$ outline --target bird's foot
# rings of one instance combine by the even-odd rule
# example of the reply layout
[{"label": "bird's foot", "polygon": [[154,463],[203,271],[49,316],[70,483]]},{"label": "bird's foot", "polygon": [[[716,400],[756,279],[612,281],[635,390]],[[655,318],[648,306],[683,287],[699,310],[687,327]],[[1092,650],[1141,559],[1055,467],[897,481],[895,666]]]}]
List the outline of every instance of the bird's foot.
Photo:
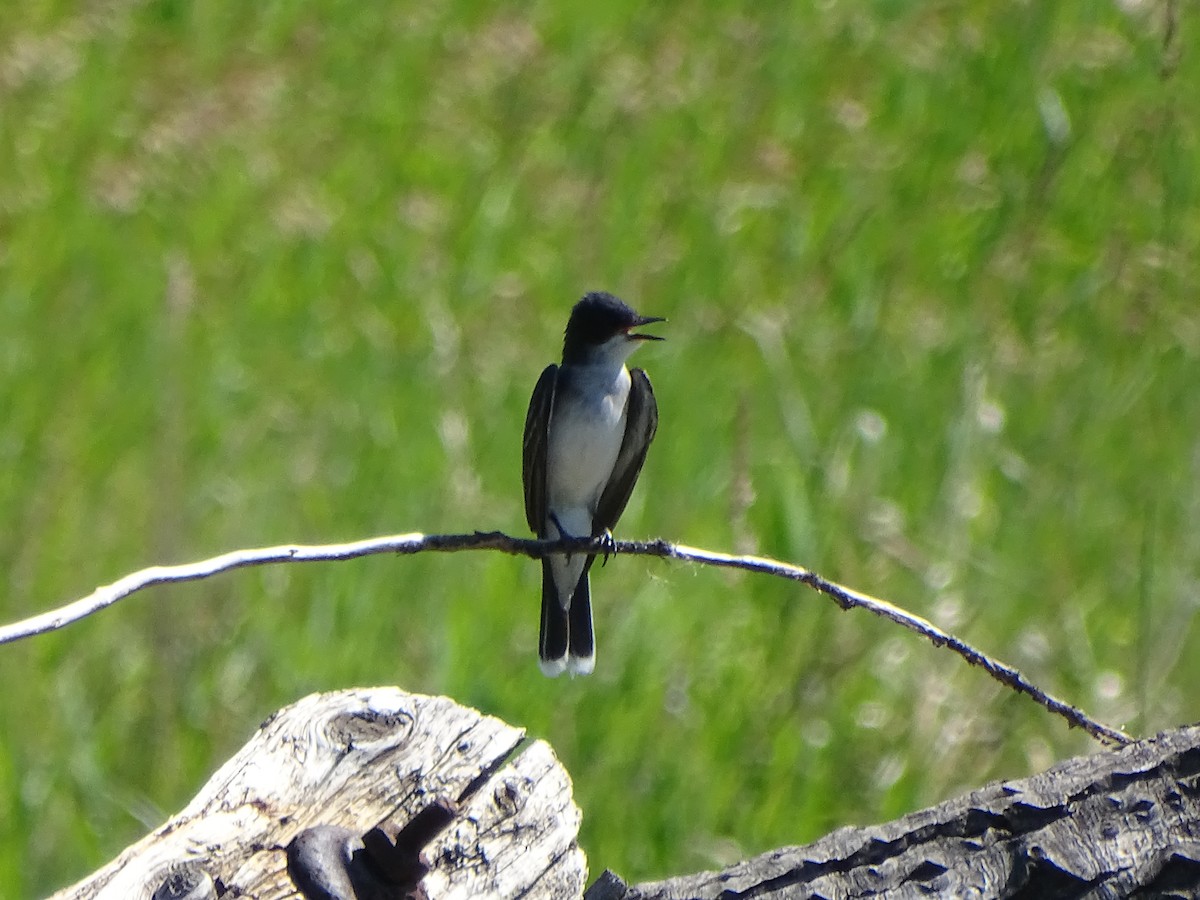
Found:
[{"label": "bird's foot", "polygon": [[602,534],[597,536],[601,542],[603,555],[602,567],[606,566],[608,561],[609,557],[616,554],[616,543],[610,529],[605,529]]}]

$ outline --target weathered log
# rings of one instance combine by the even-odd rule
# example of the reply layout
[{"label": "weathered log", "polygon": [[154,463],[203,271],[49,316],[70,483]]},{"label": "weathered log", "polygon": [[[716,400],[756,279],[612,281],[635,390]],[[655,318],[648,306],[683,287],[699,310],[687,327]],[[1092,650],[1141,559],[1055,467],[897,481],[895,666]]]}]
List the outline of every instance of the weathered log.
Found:
[{"label": "weathered log", "polygon": [[[245,747],[218,771],[186,809],[88,879],[56,897],[215,900],[226,897],[385,900],[407,897],[580,897],[586,879],[584,855],[575,842],[581,815],[571,799],[569,778],[544,742],[526,742],[521,730],[447,700],[382,688],[311,696],[271,717]],[[587,891],[587,900],[679,900],[683,898],[1018,897],[1200,897],[1200,728],[1193,725],[1110,752],[1075,758],[1028,779],[998,783],[883,825],[839,830],[807,846],[779,849],[718,872],[701,873],[630,887],[608,871]]]},{"label": "weathered log", "polygon": [[608,871],[587,891],[586,900],[731,900],[735,898],[926,898],[1099,898],[1200,896],[1200,727],[1194,726],[1163,733],[1119,750],[1074,758],[1027,779],[998,783],[883,825],[840,829],[807,846],[779,849],[724,869],[629,887]]},{"label": "weathered log", "polygon": [[570,779],[545,742],[525,742],[523,731],[442,698],[407,694],[391,687],[312,695],[272,716],[234,757],[221,767],[185,809],[86,880],[54,896],[62,900],[162,898],[294,898],[303,882],[310,897],[403,897],[420,884],[428,897],[577,897],[583,890],[587,863],[575,840],[581,815],[571,799]]}]

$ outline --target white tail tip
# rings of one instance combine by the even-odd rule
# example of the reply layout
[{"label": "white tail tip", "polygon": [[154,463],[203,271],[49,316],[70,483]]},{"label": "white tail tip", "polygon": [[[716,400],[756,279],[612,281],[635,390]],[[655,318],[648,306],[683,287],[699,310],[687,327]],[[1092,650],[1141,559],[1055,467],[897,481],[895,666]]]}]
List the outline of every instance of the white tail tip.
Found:
[{"label": "white tail tip", "polygon": [[578,675],[582,676],[592,674],[595,667],[595,656],[591,655],[586,657],[570,656],[565,662],[566,668],[572,676]]}]

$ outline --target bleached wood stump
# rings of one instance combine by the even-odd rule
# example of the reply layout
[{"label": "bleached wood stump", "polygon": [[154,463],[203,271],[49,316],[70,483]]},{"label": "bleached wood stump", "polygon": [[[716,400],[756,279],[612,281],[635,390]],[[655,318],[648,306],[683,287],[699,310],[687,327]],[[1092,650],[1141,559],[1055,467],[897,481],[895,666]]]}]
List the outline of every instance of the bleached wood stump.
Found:
[{"label": "bleached wood stump", "polygon": [[[545,742],[525,742],[523,731],[442,698],[407,694],[393,687],[314,695],[278,713],[218,772],[185,810],[88,879],[55,897],[184,900],[305,897],[309,900],[399,900],[403,898],[579,898],[586,880],[584,855],[575,842],[581,814],[571,799],[571,781]],[[1200,897],[1200,726],[1179,728],[1116,750],[1074,758],[1024,780],[999,782],[883,825],[843,828],[805,847],[781,848],[725,869],[630,886],[608,871],[587,890],[586,900],[722,900],[733,897],[784,898],[1058,898]]]},{"label": "bleached wood stump", "polygon": [[524,731],[443,698],[408,694],[391,687],[312,695],[278,712],[219,770],[184,810],[84,881],[55,895],[59,900],[167,900],[209,900],[216,897],[298,898],[297,881],[305,882],[308,897],[399,897],[420,885],[428,898],[545,897],[580,896],[586,876],[586,859],[575,841],[581,816],[571,797],[571,780],[546,742],[525,742]]}]

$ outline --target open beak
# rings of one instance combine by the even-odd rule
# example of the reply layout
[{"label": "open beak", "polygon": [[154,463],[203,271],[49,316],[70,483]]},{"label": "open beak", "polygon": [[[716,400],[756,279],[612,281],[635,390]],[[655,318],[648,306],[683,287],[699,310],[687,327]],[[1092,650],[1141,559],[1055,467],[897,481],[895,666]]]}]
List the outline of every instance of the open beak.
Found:
[{"label": "open beak", "polygon": [[[662,341],[666,339],[659,336],[629,331],[626,332],[627,337],[632,340],[641,340]],[[637,327],[658,322],[665,322],[668,320],[663,317],[639,316],[632,327]]]}]

